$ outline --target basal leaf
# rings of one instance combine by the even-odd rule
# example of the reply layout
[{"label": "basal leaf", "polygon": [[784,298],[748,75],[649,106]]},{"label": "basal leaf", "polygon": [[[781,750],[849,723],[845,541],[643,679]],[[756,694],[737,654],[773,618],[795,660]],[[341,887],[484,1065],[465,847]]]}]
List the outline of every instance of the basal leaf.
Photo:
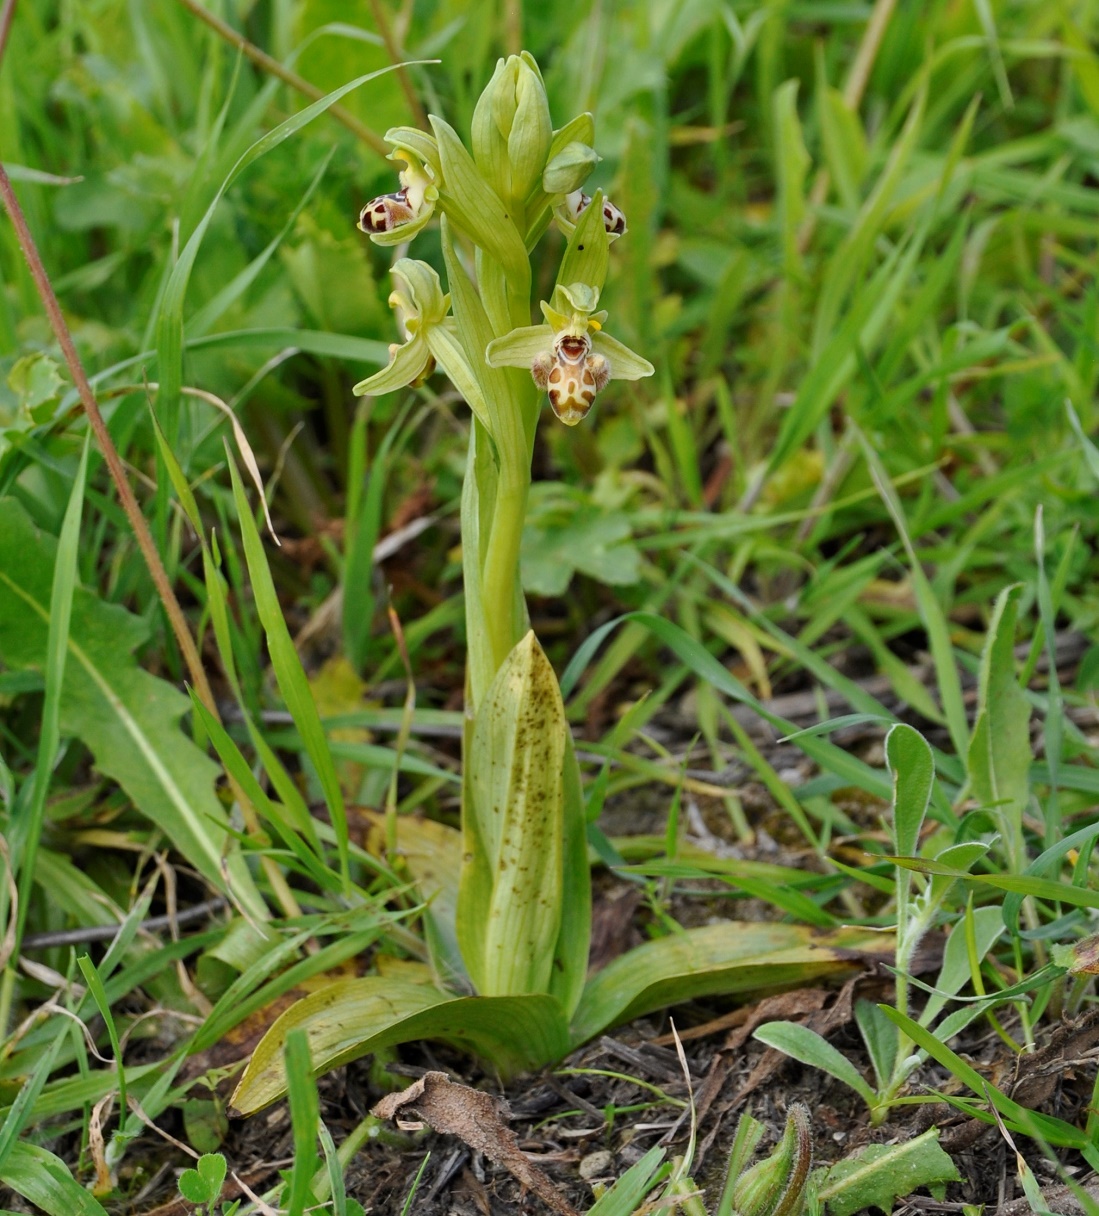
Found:
[{"label": "basal leaf", "polygon": [[50,1216],[106,1216],[105,1210],[86,1188],[76,1181],[62,1160],[40,1146],[26,1141],[15,1145],[11,1154],[0,1173],[1,1181]]},{"label": "basal leaf", "polygon": [[[221,856],[227,845],[227,817],[212,788],[219,769],[180,729],[179,720],[189,706],[186,697],[167,683],[140,669],[131,653],[148,635],[145,623],[117,605],[106,604],[80,586],[74,591],[68,649],[60,708],[61,735],[78,737],[92,750],[98,770],[118,782],[134,803],[216,887],[222,887]],[[42,669],[46,654],[51,586],[58,542],[37,528],[18,501],[0,500],[0,656],[9,667]],[[263,915],[263,904],[235,850],[231,850],[234,889],[256,913]]]},{"label": "basal leaf", "polygon": [[892,939],[886,935],[848,928],[823,932],[792,924],[728,921],[685,931],[647,943],[614,960],[588,982],[569,1029],[575,1046],[608,1027],[669,1005],[709,995],[732,994],[810,982],[818,977],[857,965],[868,953],[881,954],[892,949]]},{"label": "basal leaf", "polygon": [[959,1174],[952,1160],[939,1145],[939,1129],[933,1127],[921,1135],[899,1144],[871,1144],[817,1174],[818,1198],[826,1204],[829,1216],[849,1216],[865,1208],[877,1208],[884,1212],[893,1211],[895,1199],[905,1197],[918,1188],[959,1180]]},{"label": "basal leaf", "polygon": [[305,1030],[315,1071],[319,1073],[387,1046],[423,1039],[439,1040],[477,1054],[504,1076],[549,1063],[565,1055],[569,1046],[564,1014],[557,999],[546,995],[511,997],[455,997],[436,988],[378,976],[336,982],[299,1001],[279,1017],[257,1047],[231,1101],[237,1112],[248,1114],[278,1099],[287,1089],[281,1053],[288,1033],[299,1026]]},{"label": "basal leaf", "polygon": [[859,1094],[870,1108],[875,1108],[877,1096],[851,1061],[812,1028],[793,1022],[771,1022],[758,1027],[752,1037],[796,1060],[827,1073]]}]

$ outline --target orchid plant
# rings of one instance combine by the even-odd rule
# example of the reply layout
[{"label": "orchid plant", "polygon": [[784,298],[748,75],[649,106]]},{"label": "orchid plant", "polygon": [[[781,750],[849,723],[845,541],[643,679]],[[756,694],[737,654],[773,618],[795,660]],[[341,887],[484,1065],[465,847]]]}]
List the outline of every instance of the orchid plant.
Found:
[{"label": "orchid plant", "polygon": [[[381,394],[419,385],[439,368],[468,404],[472,417],[460,519],[468,651],[460,834],[436,824],[400,824],[399,848],[425,902],[429,962],[420,979],[379,975],[334,982],[287,1009],[260,1043],[233,1098],[243,1113],[273,1101],[286,1087],[281,1051],[290,1030],[304,1026],[318,1071],[394,1043],[431,1037],[470,1048],[504,1075],[549,1063],[616,1021],[683,999],[821,974],[844,966],[869,937],[852,930],[814,936],[796,925],[712,925],[648,943],[587,978],[591,907],[586,817],[580,775],[556,675],[531,630],[520,578],[520,547],[530,486],[533,443],[544,399],[566,426],[580,425],[609,381],[650,377],[654,366],[607,332],[608,313],[599,308],[613,243],[627,233],[626,216],[598,190],[591,198],[581,189],[596,163],[593,118],[585,112],[554,131],[542,77],[531,55],[501,60],[473,115],[470,152],[445,120],[431,117],[432,134],[402,126],[387,133],[400,188],[366,204],[358,224],[380,246],[402,246],[438,216],[447,285],[426,262],[401,257],[392,267],[394,307],[405,341],[392,347],[389,365],[354,387],[357,394]],[[568,239],[550,299],[539,302],[543,323],[531,324],[531,252],[552,222]]]}]

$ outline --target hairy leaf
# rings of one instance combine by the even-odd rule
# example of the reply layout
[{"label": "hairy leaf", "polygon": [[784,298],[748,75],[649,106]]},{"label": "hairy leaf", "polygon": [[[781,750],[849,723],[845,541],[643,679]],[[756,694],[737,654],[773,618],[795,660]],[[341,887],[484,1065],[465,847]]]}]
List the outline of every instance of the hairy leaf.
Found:
[{"label": "hairy leaf", "polygon": [[939,1129],[932,1128],[919,1136],[900,1144],[867,1145],[848,1158],[816,1173],[819,1200],[827,1204],[828,1216],[848,1216],[865,1208],[878,1208],[885,1212],[893,1211],[895,1199],[905,1197],[918,1188],[959,1180],[959,1174],[951,1159],[938,1144]]}]

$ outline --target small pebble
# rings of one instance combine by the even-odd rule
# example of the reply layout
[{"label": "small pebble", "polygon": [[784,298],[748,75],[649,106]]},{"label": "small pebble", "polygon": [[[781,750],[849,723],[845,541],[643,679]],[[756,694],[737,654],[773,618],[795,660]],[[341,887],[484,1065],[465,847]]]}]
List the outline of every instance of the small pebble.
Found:
[{"label": "small pebble", "polygon": [[610,1175],[613,1170],[614,1159],[612,1152],[601,1150],[589,1154],[582,1158],[578,1167],[580,1176],[586,1181],[602,1176]]}]

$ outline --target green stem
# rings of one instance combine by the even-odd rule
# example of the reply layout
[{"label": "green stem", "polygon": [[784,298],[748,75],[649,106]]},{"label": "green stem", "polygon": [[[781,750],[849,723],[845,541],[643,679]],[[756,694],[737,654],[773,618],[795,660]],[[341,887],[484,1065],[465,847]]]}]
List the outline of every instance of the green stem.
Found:
[{"label": "green stem", "polygon": [[504,471],[496,496],[482,579],[483,607],[491,645],[494,665],[498,670],[521,637],[526,627],[525,609],[520,580],[520,550],[530,482],[529,465],[524,469],[514,468]]}]

